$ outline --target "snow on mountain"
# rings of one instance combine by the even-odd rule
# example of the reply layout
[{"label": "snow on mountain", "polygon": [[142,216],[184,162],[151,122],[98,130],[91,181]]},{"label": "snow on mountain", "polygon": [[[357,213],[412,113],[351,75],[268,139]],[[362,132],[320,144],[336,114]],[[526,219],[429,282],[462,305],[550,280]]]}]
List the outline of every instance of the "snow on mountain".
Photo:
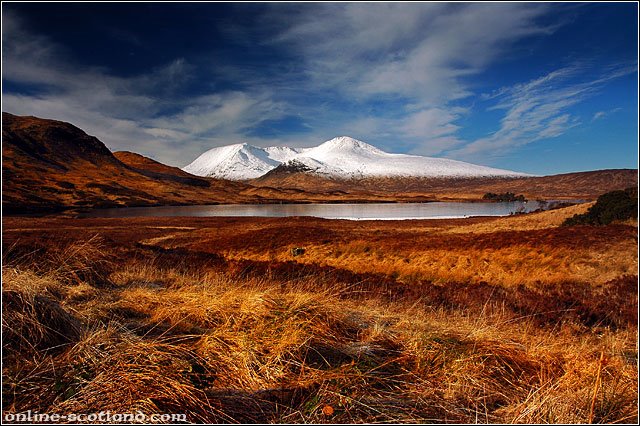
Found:
[{"label": "snow on mountain", "polygon": [[302,164],[315,173],[331,177],[346,178],[355,178],[389,176],[420,177],[503,177],[528,176],[522,173],[476,165],[460,161],[412,155],[387,153],[369,144],[346,136],[342,136],[330,140],[314,148],[305,148],[273,147],[261,148],[245,144],[231,145],[212,149],[204,153],[182,170],[196,175],[238,180],[258,178],[281,164],[292,162]]},{"label": "snow on mountain", "polygon": [[292,148],[284,146],[278,146],[274,147],[270,147],[264,148],[264,151],[268,153],[269,157],[274,160],[282,163],[290,160],[294,158],[299,154],[304,151],[304,149],[296,148]]},{"label": "snow on mountain", "polygon": [[[207,151],[201,155],[183,169],[186,172],[199,176],[207,176],[235,180],[251,179],[261,176],[281,164],[282,160],[280,161],[270,158],[269,153],[263,149],[249,145],[245,143],[214,148]],[[287,157],[283,156],[279,157],[283,159]]]}]

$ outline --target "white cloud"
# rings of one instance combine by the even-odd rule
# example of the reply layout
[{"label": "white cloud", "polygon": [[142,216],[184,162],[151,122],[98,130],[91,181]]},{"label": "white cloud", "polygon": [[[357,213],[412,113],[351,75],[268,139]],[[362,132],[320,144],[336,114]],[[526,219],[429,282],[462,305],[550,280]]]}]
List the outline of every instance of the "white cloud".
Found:
[{"label": "white cloud", "polygon": [[460,146],[462,142],[457,135],[461,114],[460,101],[472,95],[469,79],[487,68],[516,43],[525,37],[552,32],[554,27],[538,24],[536,20],[549,11],[549,6],[542,4],[478,4],[470,3],[452,4],[440,3],[382,4],[330,4],[315,5],[295,16],[295,24],[272,42],[290,47],[303,57],[308,78],[314,87],[347,97],[358,103],[389,99],[402,105],[391,121],[392,114],[361,117],[354,122],[369,122],[370,133],[366,137],[373,140],[378,139],[380,127],[368,121],[384,122],[384,128],[395,131],[395,137],[403,141],[409,151],[422,154],[434,154]]},{"label": "white cloud", "polygon": [[[263,120],[279,116],[283,111],[267,88],[259,92],[247,93],[236,91],[188,97],[180,96],[180,89],[191,77],[192,66],[183,58],[177,58],[164,66],[139,75],[127,78],[113,76],[103,69],[79,66],[63,48],[45,37],[33,34],[26,30],[17,16],[4,12],[3,17],[3,78],[13,82],[37,85],[44,88],[36,95],[3,94],[3,110],[20,115],[30,115],[67,121],[96,136],[112,150],[133,150],[167,163],[182,166],[187,164],[198,155],[215,144],[236,143],[242,136],[242,130]],[[179,111],[167,115],[167,109]]]},{"label": "white cloud", "polygon": [[331,86],[362,96],[371,96],[382,93],[397,94],[431,102],[444,102],[470,94],[460,78],[480,71],[511,45],[523,37],[550,31],[549,27],[537,25],[534,21],[548,10],[548,6],[532,4],[426,4],[422,3],[402,4],[368,4],[349,3],[317,5],[296,17],[296,23],[275,41],[292,45],[305,59],[309,74],[316,84]]},{"label": "white cloud", "polygon": [[592,119],[594,121],[605,116],[606,114],[606,112],[604,111],[599,111],[595,113]]},{"label": "white cloud", "polygon": [[243,92],[227,92],[210,95],[205,95],[192,99],[179,113],[152,120],[154,126],[188,132],[196,136],[206,135],[212,132],[223,132],[229,133],[239,129],[247,127],[260,121],[279,116],[280,110],[275,102],[271,101],[269,94],[256,95],[252,96]]},{"label": "white cloud", "polygon": [[452,123],[460,117],[451,110],[447,110],[439,108],[427,108],[412,114],[406,119],[402,128],[405,135],[416,137],[438,137],[455,133],[460,127]]},{"label": "white cloud", "polygon": [[598,120],[615,113],[622,110],[620,109],[622,108],[616,108],[611,110],[603,111],[597,111],[593,116],[591,121],[595,121]]},{"label": "white cloud", "polygon": [[460,114],[465,111],[459,108],[441,109],[443,108],[427,108],[411,114],[404,121],[400,128],[401,133],[420,142],[410,152],[422,155],[432,155],[458,146],[463,142],[455,135],[461,127],[453,123],[460,118]]},{"label": "white cloud", "polygon": [[472,141],[457,149],[447,151],[447,155],[466,160],[496,157],[520,147],[542,139],[553,138],[561,135],[571,128],[580,124],[579,118],[570,114],[569,109],[601,90],[604,84],[613,79],[627,74],[633,70],[628,67],[610,70],[605,74],[596,78],[588,78],[583,75],[585,70],[577,65],[556,70],[529,82],[499,89],[493,94],[484,96],[484,99],[498,101],[492,109],[504,110],[505,114],[500,123],[500,128],[491,135]]}]

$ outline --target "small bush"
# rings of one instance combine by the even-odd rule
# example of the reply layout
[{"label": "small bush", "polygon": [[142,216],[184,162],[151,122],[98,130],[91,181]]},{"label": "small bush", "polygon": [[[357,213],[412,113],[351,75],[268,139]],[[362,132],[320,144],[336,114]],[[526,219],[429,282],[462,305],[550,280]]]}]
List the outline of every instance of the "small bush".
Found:
[{"label": "small bush", "polygon": [[527,201],[523,194],[517,195],[511,192],[506,192],[501,194],[497,194],[489,192],[482,196],[484,200],[499,202],[515,202],[517,201],[522,202]]},{"label": "small bush", "polygon": [[563,222],[563,226],[586,225],[606,225],[618,220],[622,221],[632,218],[637,218],[638,210],[638,197],[637,188],[627,188],[629,189],[612,191],[604,194],[599,197],[594,205],[585,214],[575,215]]}]

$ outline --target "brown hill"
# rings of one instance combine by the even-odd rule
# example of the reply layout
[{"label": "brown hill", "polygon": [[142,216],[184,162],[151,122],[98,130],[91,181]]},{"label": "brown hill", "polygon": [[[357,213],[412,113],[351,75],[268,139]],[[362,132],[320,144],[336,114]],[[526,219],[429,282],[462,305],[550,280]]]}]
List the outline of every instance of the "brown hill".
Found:
[{"label": "brown hill", "polygon": [[[113,153],[116,158],[130,168],[148,177],[184,183],[189,185],[205,187],[210,187],[212,179],[198,177],[185,172],[179,168],[166,165],[139,154],[127,151],[118,151]],[[232,185],[233,181],[228,183]],[[239,186],[245,186],[240,183]]]},{"label": "brown hill", "polygon": [[3,112],[2,118],[3,158],[3,206],[5,213],[52,211],[76,207],[146,206],[166,204],[196,204],[246,201],[246,197],[239,196],[239,191],[247,188],[247,184],[195,177],[174,167],[166,166],[137,154],[129,153],[112,154],[102,142],[69,123],[32,117],[21,117]]},{"label": "brown hill", "polygon": [[615,169],[570,173],[539,177],[501,178],[408,178],[392,177],[370,178],[358,180],[345,180],[326,178],[301,171],[277,168],[262,177],[248,181],[252,186],[302,190],[316,192],[324,191],[352,193],[358,192],[378,196],[394,197],[401,200],[405,199],[474,200],[480,199],[488,192],[498,193],[511,192],[524,195],[529,199],[586,199],[591,200],[608,191],[638,186],[638,169]]},{"label": "brown hill", "polygon": [[593,200],[603,193],[615,190],[638,186],[638,169],[608,169],[602,170],[570,173],[539,177],[521,178],[508,181],[501,181],[486,183],[478,185],[477,190],[489,192],[503,192],[507,190],[523,194],[531,199],[537,198],[574,199],[586,199]]}]

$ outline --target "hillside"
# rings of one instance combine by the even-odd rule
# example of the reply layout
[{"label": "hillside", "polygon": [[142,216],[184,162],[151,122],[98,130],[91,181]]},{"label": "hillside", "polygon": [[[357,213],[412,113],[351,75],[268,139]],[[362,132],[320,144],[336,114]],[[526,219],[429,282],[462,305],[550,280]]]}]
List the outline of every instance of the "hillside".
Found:
[{"label": "hillside", "polygon": [[184,171],[179,168],[166,165],[139,154],[127,151],[116,151],[113,154],[117,159],[126,165],[144,175],[155,178],[172,180],[189,184],[196,186],[209,187],[212,180],[194,176]]},{"label": "hillside", "polygon": [[326,190],[337,191],[371,191],[375,193],[384,193],[388,196],[421,197],[429,199],[449,200],[478,200],[488,192],[498,193],[511,192],[524,195],[528,199],[578,199],[594,200],[603,193],[618,189],[638,186],[638,171],[634,169],[613,169],[571,173],[537,177],[471,178],[430,178],[384,177],[360,179],[336,179],[310,174],[292,167],[282,165],[257,179],[246,181],[255,186],[275,187],[283,189],[294,189],[317,192]]},{"label": "hillside", "polygon": [[171,205],[232,203],[339,202],[398,201],[398,197],[391,197],[371,191],[308,191],[303,189],[271,187],[267,185],[254,186],[250,184],[222,179],[197,177],[178,168],[168,166],[133,152],[111,152],[101,141],[69,123],[34,117],[24,117],[3,113],[2,117],[3,137],[3,214],[48,213],[70,209]]},{"label": "hillside", "polygon": [[69,123],[32,117],[19,117],[3,112],[3,207],[5,213],[22,213],[61,210],[67,208],[133,206],[148,206],[164,204],[177,204],[235,202],[244,200],[236,194],[248,185],[192,176],[178,169],[169,167],[133,153],[112,154],[102,142]]}]

